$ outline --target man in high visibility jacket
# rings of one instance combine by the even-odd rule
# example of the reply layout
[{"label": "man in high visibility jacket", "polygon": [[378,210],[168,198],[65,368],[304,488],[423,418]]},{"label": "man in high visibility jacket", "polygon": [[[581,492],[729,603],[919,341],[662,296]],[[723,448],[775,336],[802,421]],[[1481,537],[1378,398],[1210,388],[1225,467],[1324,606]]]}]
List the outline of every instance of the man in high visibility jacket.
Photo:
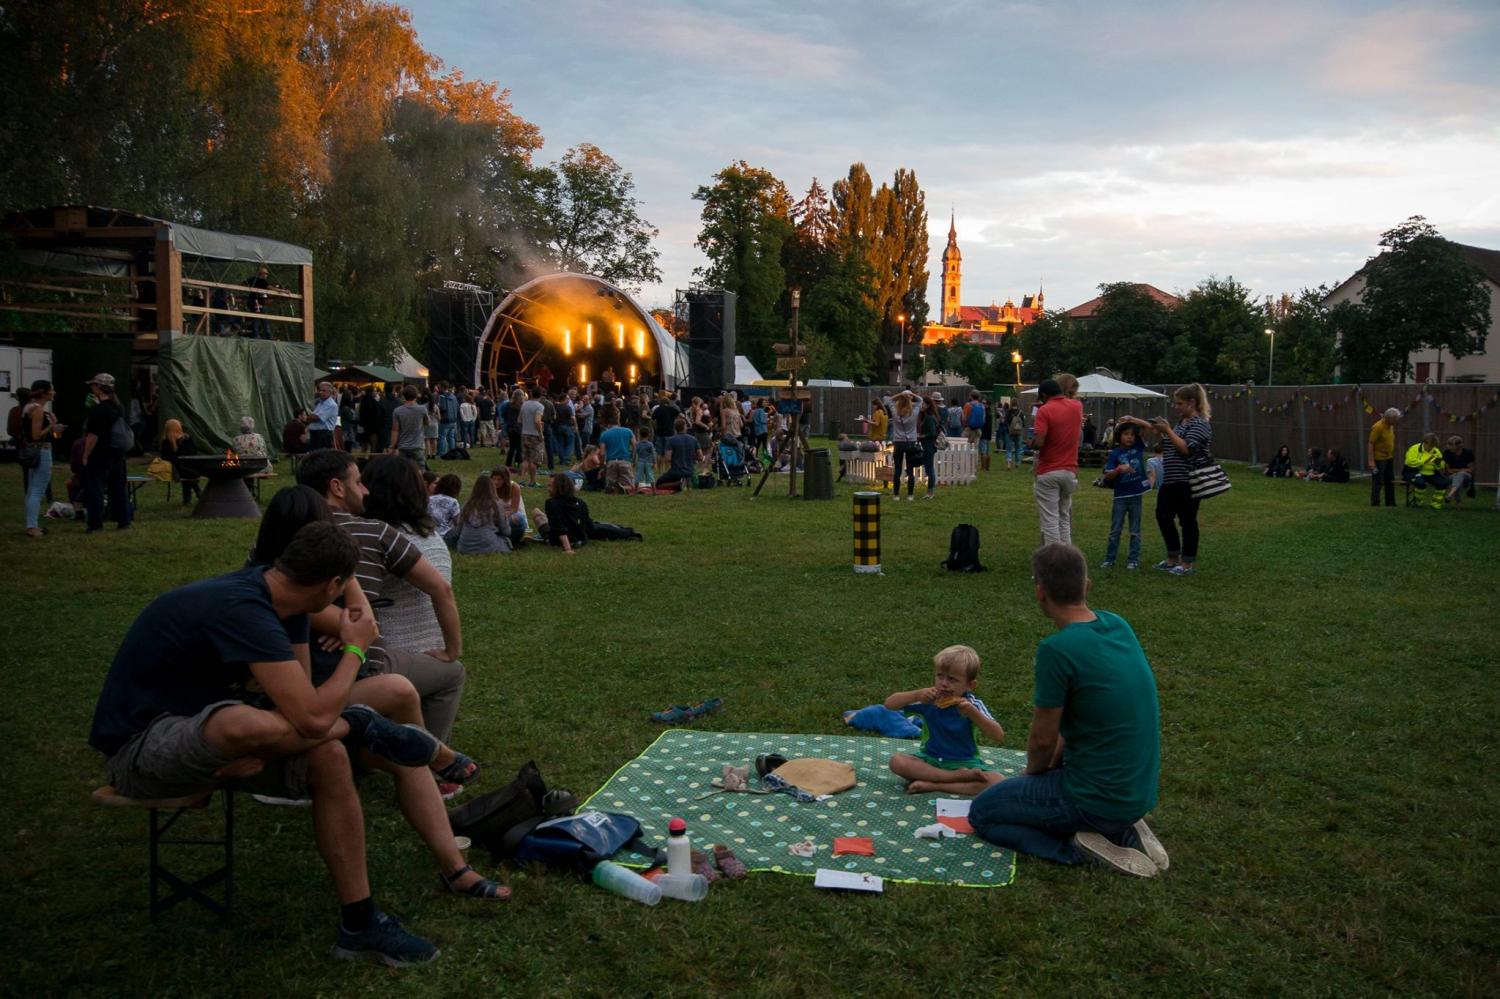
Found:
[{"label": "man in high visibility jacket", "polygon": [[1406,453],[1404,462],[1408,477],[1419,491],[1418,506],[1427,503],[1427,493],[1431,492],[1430,504],[1435,510],[1443,507],[1444,491],[1451,482],[1443,473],[1445,462],[1435,433],[1424,434],[1421,441],[1410,446]]}]

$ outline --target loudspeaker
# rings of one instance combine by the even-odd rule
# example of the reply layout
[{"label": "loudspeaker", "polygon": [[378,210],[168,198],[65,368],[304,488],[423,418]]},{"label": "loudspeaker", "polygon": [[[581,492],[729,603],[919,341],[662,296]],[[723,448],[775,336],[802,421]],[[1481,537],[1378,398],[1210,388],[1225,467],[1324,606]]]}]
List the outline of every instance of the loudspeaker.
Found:
[{"label": "loudspeaker", "polygon": [[427,362],[430,383],[442,381],[452,385],[466,385],[474,381],[478,344],[493,305],[493,294],[476,288],[434,288],[428,290],[427,311]]},{"label": "loudspeaker", "polygon": [[721,289],[695,289],[686,293],[687,309],[688,382],[697,386],[710,386],[721,389],[733,383],[736,340],[735,327],[735,294]]}]

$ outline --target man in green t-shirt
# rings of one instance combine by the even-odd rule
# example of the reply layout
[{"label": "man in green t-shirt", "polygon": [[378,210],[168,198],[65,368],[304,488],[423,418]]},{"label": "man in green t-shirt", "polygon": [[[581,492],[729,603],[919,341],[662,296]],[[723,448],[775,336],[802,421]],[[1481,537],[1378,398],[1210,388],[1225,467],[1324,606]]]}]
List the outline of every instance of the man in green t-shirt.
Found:
[{"label": "man in green t-shirt", "polygon": [[1138,876],[1153,876],[1168,866],[1168,855],[1142,818],[1156,806],[1160,763],[1160,719],[1154,676],[1131,626],[1116,614],[1091,610],[1085,601],[1090,585],[1085,555],[1069,543],[1049,543],[1031,557],[1039,607],[1059,630],[1041,641],[1036,652],[1034,713],[1027,744],[1028,761],[1024,773],[991,786],[973,801],[968,820],[980,836],[999,845],[1064,864],[1077,864],[1088,856]]}]

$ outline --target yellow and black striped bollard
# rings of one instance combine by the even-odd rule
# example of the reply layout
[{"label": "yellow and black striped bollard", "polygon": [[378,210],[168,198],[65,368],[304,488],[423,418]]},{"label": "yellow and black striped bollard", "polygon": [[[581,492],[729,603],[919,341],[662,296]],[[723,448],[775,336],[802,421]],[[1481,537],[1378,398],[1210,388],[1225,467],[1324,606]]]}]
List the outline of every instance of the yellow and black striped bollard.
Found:
[{"label": "yellow and black striped bollard", "polygon": [[855,573],[880,573],[880,493],[875,491],[861,491],[853,493],[853,564]]}]

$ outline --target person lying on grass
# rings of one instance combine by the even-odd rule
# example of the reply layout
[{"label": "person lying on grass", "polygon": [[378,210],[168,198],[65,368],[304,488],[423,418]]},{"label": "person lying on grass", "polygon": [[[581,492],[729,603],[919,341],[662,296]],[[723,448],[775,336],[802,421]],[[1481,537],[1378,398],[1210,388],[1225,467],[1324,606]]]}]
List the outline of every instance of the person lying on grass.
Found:
[{"label": "person lying on grass", "polygon": [[924,733],[916,754],[898,753],[890,757],[890,770],[909,781],[907,792],[913,794],[942,792],[965,795],[976,795],[1003,778],[978,757],[974,731],[977,727],[996,744],[1004,740],[1004,729],[993,719],[983,702],[973,695],[981,662],[976,652],[968,646],[956,645],[941,650],[933,659],[934,683],[927,688],[891,694],[884,702],[885,708],[919,715]]}]

